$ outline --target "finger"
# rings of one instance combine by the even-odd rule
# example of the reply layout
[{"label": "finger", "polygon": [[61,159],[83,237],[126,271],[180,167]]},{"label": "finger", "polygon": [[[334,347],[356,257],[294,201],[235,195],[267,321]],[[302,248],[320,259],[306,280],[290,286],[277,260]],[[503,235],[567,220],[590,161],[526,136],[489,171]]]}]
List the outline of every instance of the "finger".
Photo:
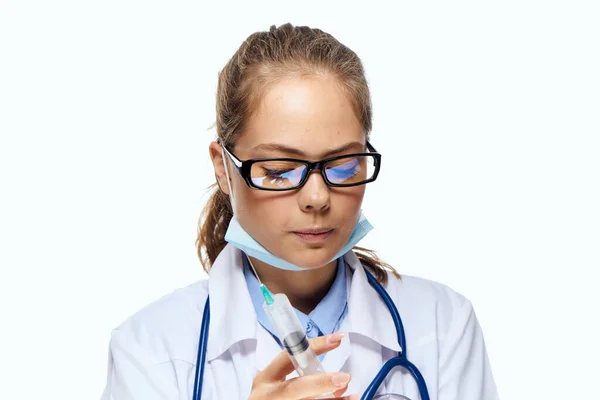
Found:
[{"label": "finger", "polygon": [[[335,393],[334,392],[335,399],[342,400],[360,400],[360,395],[358,394],[354,394],[341,397],[340,396],[342,395],[335,395]],[[316,400],[314,399],[302,399],[305,400]]]},{"label": "finger", "polygon": [[[343,387],[343,388],[337,390],[333,392],[333,395],[335,399],[344,399],[359,400],[360,398],[360,396],[355,398],[354,395],[347,396],[343,396],[344,392],[348,391],[347,390],[347,387]],[[302,399],[305,400],[315,400],[313,399]]]},{"label": "finger", "polygon": [[333,392],[333,394],[335,397],[336,398],[341,398],[343,394],[344,394],[347,389],[347,385],[346,387],[343,387]]},{"label": "finger", "polygon": [[[342,397],[339,398],[341,400],[360,400],[360,395],[358,394],[354,394],[350,395]],[[338,398],[337,396],[335,397]]]},{"label": "finger", "polygon": [[336,348],[340,345],[342,340],[346,335],[345,333],[341,332],[337,332],[330,335],[317,337],[309,340],[311,346],[317,355],[323,354]]},{"label": "finger", "polygon": [[[286,351],[284,350],[273,359],[270,364],[266,367],[255,377],[254,382],[266,382],[281,381],[285,379],[287,375],[294,371],[294,367]],[[309,340],[310,345],[317,354],[321,354],[334,349],[339,346],[345,334],[339,332],[330,335],[317,337]]]},{"label": "finger", "polygon": [[351,378],[349,374],[342,372],[329,373],[309,375],[280,382],[274,389],[270,397],[284,400],[288,400],[310,398],[324,394],[340,391],[344,392]]}]

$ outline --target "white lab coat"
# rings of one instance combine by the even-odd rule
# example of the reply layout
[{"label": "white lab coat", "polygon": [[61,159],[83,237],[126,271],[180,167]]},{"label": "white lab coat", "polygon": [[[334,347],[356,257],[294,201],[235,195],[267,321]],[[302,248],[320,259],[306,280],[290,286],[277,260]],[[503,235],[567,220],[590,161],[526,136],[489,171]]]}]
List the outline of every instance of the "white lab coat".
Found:
[{"label": "white lab coat", "polygon": [[[200,327],[207,291],[210,296],[211,315],[202,398],[213,400],[248,399],[254,375],[269,364],[280,349],[270,334],[259,325],[242,270],[241,252],[229,243],[219,256],[210,272],[208,280],[203,280],[165,296],[136,313],[111,333],[107,383],[101,400],[188,400],[192,399]],[[431,400],[496,400],[498,396],[488,360],[481,330],[470,302],[444,285],[406,275],[400,280],[390,274],[386,289],[396,304],[404,324],[409,360],[418,367],[426,381]],[[328,353],[322,362],[326,371],[345,371],[353,376],[347,393],[362,393],[386,360],[399,351],[395,327],[388,309],[367,280],[363,267],[351,250],[344,257],[347,265],[348,314],[339,330],[348,333],[338,348]],[[397,367],[388,377],[379,392],[395,392],[419,400],[417,387],[409,373]]]}]

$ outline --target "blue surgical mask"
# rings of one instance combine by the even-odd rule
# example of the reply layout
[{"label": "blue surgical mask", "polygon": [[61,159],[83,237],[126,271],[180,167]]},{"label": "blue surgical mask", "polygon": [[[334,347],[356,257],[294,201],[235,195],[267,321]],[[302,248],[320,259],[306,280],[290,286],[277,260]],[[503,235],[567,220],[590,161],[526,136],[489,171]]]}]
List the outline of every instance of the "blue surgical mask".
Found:
[{"label": "blue surgical mask", "polygon": [[[225,236],[225,240],[244,252],[249,256],[260,260],[274,267],[279,268],[284,270],[299,271],[307,270],[307,268],[297,266],[273,254],[252,237],[250,234],[245,231],[237,219],[234,206],[233,196],[233,192],[230,184],[228,170],[225,160],[225,156],[222,150],[222,155],[228,184],[233,214]],[[349,251],[374,228],[366,218],[361,210],[359,218],[352,233],[344,246],[330,261],[331,262],[342,256]]]},{"label": "blue surgical mask", "polygon": [[[225,240],[244,252],[249,256],[256,258],[270,265],[284,270],[301,271],[307,269],[295,265],[273,254],[265,248],[259,243],[248,233],[242,227],[234,214],[229,225],[225,236]],[[330,261],[336,260],[352,249],[373,227],[363,214],[361,209],[360,217],[354,229],[348,240],[344,246]]]}]

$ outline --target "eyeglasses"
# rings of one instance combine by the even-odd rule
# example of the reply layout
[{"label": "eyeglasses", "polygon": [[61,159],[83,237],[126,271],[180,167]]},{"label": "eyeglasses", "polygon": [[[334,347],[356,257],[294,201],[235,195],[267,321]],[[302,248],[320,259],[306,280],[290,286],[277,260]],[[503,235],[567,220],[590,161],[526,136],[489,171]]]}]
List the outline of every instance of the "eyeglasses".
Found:
[{"label": "eyeglasses", "polygon": [[298,189],[304,185],[313,170],[319,170],[326,184],[333,187],[350,187],[365,184],[376,180],[380,169],[381,161],[381,156],[369,142],[366,142],[369,153],[358,153],[334,157],[315,162],[289,158],[271,158],[253,159],[242,161],[222,145],[223,148],[248,186],[256,189],[272,191],[282,191]]}]

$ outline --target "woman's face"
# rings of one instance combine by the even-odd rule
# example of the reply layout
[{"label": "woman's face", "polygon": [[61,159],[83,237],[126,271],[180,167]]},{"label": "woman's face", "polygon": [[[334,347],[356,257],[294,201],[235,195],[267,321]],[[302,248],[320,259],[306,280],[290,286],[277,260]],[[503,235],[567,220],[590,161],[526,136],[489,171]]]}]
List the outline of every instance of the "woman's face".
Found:
[{"label": "woman's face", "polygon": [[[271,192],[249,188],[225,154],[232,186],[236,215],[241,225],[248,233],[272,253],[296,265],[306,268],[317,268],[325,266],[345,244],[353,230],[358,219],[365,189],[365,185],[342,188],[327,187],[319,171],[314,171],[301,189],[282,192]],[[231,151],[240,159],[285,157],[316,161],[335,156],[365,151],[365,136],[351,103],[333,77],[311,76],[299,78],[286,79],[269,87]],[[222,162],[220,145],[212,142],[210,150],[220,188],[230,194]],[[306,231],[327,229],[328,233],[316,235]]]}]

